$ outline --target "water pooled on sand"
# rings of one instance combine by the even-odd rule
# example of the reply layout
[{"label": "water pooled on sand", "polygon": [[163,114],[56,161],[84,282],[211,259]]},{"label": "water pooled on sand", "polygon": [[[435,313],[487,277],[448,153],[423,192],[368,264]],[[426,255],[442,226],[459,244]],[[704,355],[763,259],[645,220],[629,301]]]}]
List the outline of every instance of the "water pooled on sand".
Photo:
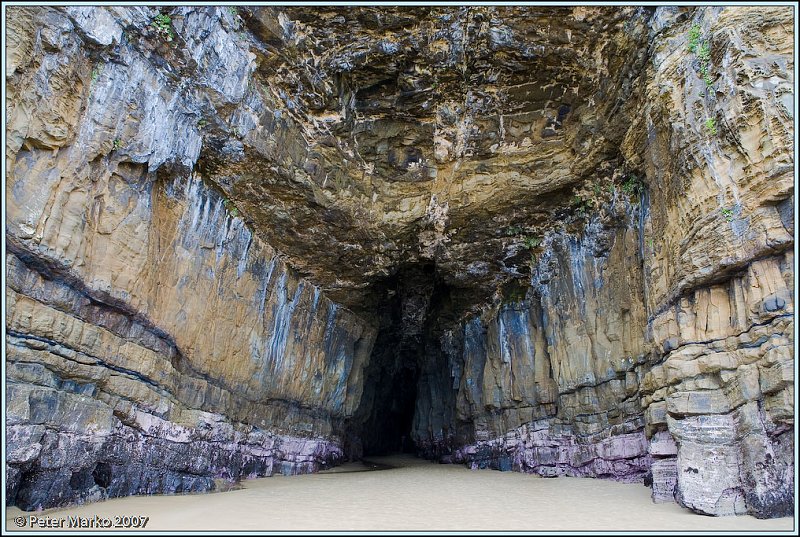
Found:
[{"label": "water pooled on sand", "polygon": [[[667,531],[681,530],[698,531],[792,531],[794,518],[759,520],[752,517],[709,517],[697,515],[674,504],[652,504],[649,489],[640,484],[624,484],[598,479],[564,478],[546,479],[519,473],[488,470],[469,470],[459,465],[442,465],[406,456],[372,458],[376,464],[395,466],[381,471],[362,471],[370,468],[360,463],[347,464],[319,474],[287,477],[278,476],[244,481],[240,490],[212,494],[127,497],[65,509],[43,511],[39,516],[150,516],[146,530],[250,530],[271,531],[294,530],[460,531],[477,530],[495,531],[612,530]],[[12,517],[26,514],[15,507],[7,510],[7,529],[15,529]]]}]

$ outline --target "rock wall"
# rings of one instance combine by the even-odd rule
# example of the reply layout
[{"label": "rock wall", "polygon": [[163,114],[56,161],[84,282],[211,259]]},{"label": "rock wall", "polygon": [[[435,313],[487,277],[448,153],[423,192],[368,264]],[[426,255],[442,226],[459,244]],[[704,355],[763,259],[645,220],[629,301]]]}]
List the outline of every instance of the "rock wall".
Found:
[{"label": "rock wall", "polygon": [[[248,59],[246,49],[228,57],[225,76],[180,83],[170,80],[153,55],[119,43],[121,27],[102,10],[22,9],[11,30],[18,51],[33,46],[10,71],[9,91],[14,107],[9,114],[7,244],[7,365],[8,500],[25,509],[61,505],[86,498],[215,488],[214,479],[313,471],[342,457],[343,422],[360,403],[363,367],[368,362],[375,331],[292,271],[274,249],[254,235],[225,196],[191,170],[201,145],[195,122],[186,109],[212,97],[201,90],[218,82],[213,99],[241,100]],[[215,35],[192,51],[200,59],[232,44],[219,19],[204,20],[202,13],[188,12],[186,21]],[[94,55],[115,55],[89,75]],[[115,16],[144,17],[142,10],[117,11]]]},{"label": "rock wall", "polygon": [[[419,406],[416,434],[431,453],[443,453],[446,460],[467,461],[471,466],[521,470],[547,476],[604,476],[627,481],[641,480],[650,469],[650,457],[644,429],[645,418],[637,395],[648,357],[641,333],[647,322],[643,302],[639,231],[637,227],[639,209],[619,190],[604,211],[586,222],[586,236],[578,237],[562,232],[546,237],[528,295],[466,322],[460,330],[447,332],[442,339],[451,367],[432,384],[441,392],[456,391],[456,413],[444,416],[440,408]],[[449,399],[440,393],[428,401]]]},{"label": "rock wall", "polygon": [[[706,9],[699,9],[682,24],[659,23],[645,92],[649,97],[641,118],[651,134],[644,145],[640,134],[624,147],[634,161],[640,158],[646,171],[651,201],[644,236],[654,237],[644,265],[649,337],[655,345],[653,367],[644,380],[642,406],[647,409],[648,434],[654,433],[651,450],[660,457],[653,470],[654,497],[669,495],[673,482],[678,503],[704,514],[750,513],[760,517],[791,515],[793,508],[794,466],[793,461],[793,331],[794,225],[792,96],[794,73],[791,33],[784,30],[792,19],[791,12],[781,9]],[[707,61],[690,50],[692,28],[710,49]],[[663,431],[669,432],[677,446],[671,445]]]},{"label": "rock wall", "polygon": [[[641,477],[652,487],[654,501],[673,501],[700,513],[718,515],[750,513],[758,517],[789,516],[793,512],[794,454],[794,332],[793,179],[790,39],[782,30],[792,16],[787,10],[699,9],[690,16],[680,10],[658,9],[651,20],[653,57],[638,87],[645,106],[626,135],[622,148],[628,170],[641,168],[643,185],[628,181],[627,193],[641,193],[641,209],[630,211],[613,234],[597,224],[618,204],[616,198],[577,234],[548,236],[527,297],[470,320],[442,340],[450,359],[450,371],[432,373],[420,386],[434,386],[435,395],[419,402],[415,433],[426,454],[469,464],[555,475],[588,475],[627,480]],[[704,69],[690,46],[695,31],[696,51],[706,43],[714,51]],[[435,402],[455,391],[458,404],[455,414]]]},{"label": "rock wall", "polygon": [[538,473],[644,481],[657,501],[672,501],[703,514],[791,515],[794,499],[794,209],[792,9],[784,7],[655,8],[448,6],[408,8],[212,7],[15,7],[9,8],[7,21],[6,336],[8,501],[28,510],[124,494],[207,490],[243,477],[307,472],[366,451],[408,448],[403,438],[410,434],[418,453],[446,462]]}]

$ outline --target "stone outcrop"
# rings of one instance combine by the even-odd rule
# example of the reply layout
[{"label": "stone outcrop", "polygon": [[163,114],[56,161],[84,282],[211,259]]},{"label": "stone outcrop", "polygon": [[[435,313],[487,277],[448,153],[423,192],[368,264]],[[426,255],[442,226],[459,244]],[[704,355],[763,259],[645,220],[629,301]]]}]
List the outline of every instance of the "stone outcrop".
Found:
[{"label": "stone outcrop", "polygon": [[[416,434],[429,452],[478,465],[548,474],[611,476],[622,480],[644,475],[653,488],[654,501],[673,501],[707,515],[750,513],[762,517],[791,515],[793,507],[793,244],[792,141],[790,95],[793,72],[787,66],[789,41],[777,39],[787,11],[729,13],[703,9],[681,25],[675,24],[677,14],[661,11],[652,20],[654,59],[640,81],[645,110],[625,136],[622,150],[630,166],[643,169],[647,188],[629,180],[626,191],[641,194],[642,207],[632,211],[615,235],[595,224],[620,203],[615,198],[576,236],[547,236],[526,299],[464,324],[457,332],[447,334],[451,368],[438,381],[438,393],[455,390],[460,404],[455,415],[429,405],[419,410]],[[684,53],[694,27],[705,33],[715,53],[711,61],[712,85],[701,78],[694,55]],[[754,43],[743,35],[764,24],[764,40]]]},{"label": "stone outcrop", "polygon": [[792,10],[785,7],[646,8],[626,7],[15,7],[7,9],[6,265],[7,501],[28,510],[127,494],[210,490],[245,477],[310,472],[343,459],[392,450],[410,450],[439,461],[531,473],[609,478],[651,485],[654,501],[674,501],[700,514],[788,516],[794,506],[794,211]]}]

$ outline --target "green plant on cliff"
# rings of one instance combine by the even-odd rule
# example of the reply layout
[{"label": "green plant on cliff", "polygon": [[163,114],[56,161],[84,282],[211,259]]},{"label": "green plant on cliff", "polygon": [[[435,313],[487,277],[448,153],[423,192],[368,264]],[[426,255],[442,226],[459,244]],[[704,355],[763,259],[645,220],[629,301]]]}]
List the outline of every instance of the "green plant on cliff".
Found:
[{"label": "green plant on cliff", "polygon": [[705,126],[710,135],[714,136],[717,135],[718,131],[717,132],[716,122],[714,118],[708,118],[705,122]]},{"label": "green plant on cliff", "polygon": [[699,66],[700,74],[707,86],[711,86],[713,82],[710,75],[709,69],[711,58],[710,42],[702,40],[701,28],[699,24],[694,24],[689,31],[689,50],[696,55],[699,61]]},{"label": "green plant on cliff", "polygon": [[590,198],[585,198],[580,195],[576,195],[573,201],[573,206],[576,210],[577,217],[583,218],[593,209],[595,205],[595,201]]},{"label": "green plant on cliff", "polygon": [[122,146],[121,141],[119,138],[115,138],[112,143],[112,150],[116,151],[117,150],[121,149]]},{"label": "green plant on cliff", "polygon": [[701,62],[707,64],[710,60],[710,46],[707,42],[703,42],[697,50],[697,55]]},{"label": "green plant on cliff", "polygon": [[727,222],[732,222],[733,220],[733,210],[728,208],[722,208],[721,211],[722,216],[726,219]]},{"label": "green plant on cliff", "polygon": [[513,236],[521,234],[523,230],[521,226],[509,226],[506,230],[506,235],[509,236]]},{"label": "green plant on cliff", "polygon": [[155,16],[150,25],[167,41],[171,41],[174,39],[175,35],[172,29],[171,18],[169,15],[164,14],[160,14]]},{"label": "green plant on cliff", "polygon": [[541,238],[533,236],[526,236],[523,240],[523,245],[528,249],[533,250],[541,244]]},{"label": "green plant on cliff", "polygon": [[528,291],[529,287],[526,282],[515,280],[511,280],[502,287],[502,296],[504,302],[516,303],[524,301]]},{"label": "green plant on cliff", "polygon": [[639,177],[634,174],[629,174],[625,179],[622,184],[622,189],[626,194],[631,195],[638,195],[642,193],[644,189],[644,184]]},{"label": "green plant on cliff", "polygon": [[709,74],[708,68],[710,61],[710,46],[707,42],[702,40],[702,30],[700,24],[693,24],[689,31],[688,46],[690,52],[696,55],[700,63],[699,67],[701,76],[708,85],[711,85],[711,80]]},{"label": "green plant on cliff", "polygon": [[701,32],[701,28],[699,24],[695,24],[690,28],[689,35],[689,48],[690,52],[695,53],[697,49],[700,40]]},{"label": "green plant on cliff", "polygon": [[226,198],[223,199],[223,204],[225,208],[233,217],[237,217],[239,213],[237,208],[230,199]]},{"label": "green plant on cliff", "polygon": [[709,73],[710,55],[710,45],[706,42],[701,45],[698,50],[698,57],[700,60],[700,69],[701,75],[707,86],[712,86],[712,81]]}]

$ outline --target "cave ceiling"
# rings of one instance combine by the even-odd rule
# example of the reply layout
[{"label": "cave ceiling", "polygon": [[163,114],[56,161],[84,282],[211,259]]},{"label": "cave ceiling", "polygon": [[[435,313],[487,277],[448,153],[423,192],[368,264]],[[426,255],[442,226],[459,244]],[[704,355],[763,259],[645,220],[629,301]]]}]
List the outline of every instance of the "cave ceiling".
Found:
[{"label": "cave ceiling", "polygon": [[434,263],[438,277],[452,288],[464,290],[473,305],[485,300],[506,281],[528,277],[531,256],[548,229],[580,226],[589,199],[612,195],[624,172],[619,148],[637,111],[638,80],[645,63],[649,11],[641,8],[417,7],[250,7],[239,10],[255,47],[257,90],[267,109],[253,113],[253,128],[233,141],[229,132],[208,130],[198,170],[220,187],[257,233],[284,254],[299,272],[324,288],[330,297],[361,313],[370,312],[382,298],[381,283],[407,264]]}]

